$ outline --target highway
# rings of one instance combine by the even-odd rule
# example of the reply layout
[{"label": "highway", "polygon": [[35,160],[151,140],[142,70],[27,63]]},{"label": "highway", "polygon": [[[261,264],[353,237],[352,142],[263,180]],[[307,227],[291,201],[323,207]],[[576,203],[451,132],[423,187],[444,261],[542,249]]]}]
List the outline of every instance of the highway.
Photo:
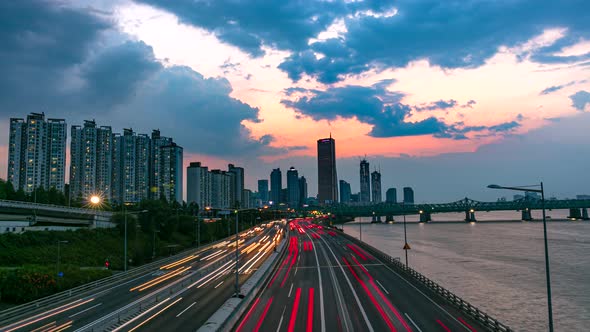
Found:
[{"label": "highway", "polygon": [[305,219],[291,222],[288,253],[275,271],[266,287],[254,301],[235,327],[236,331],[411,331],[480,331],[484,329],[448,305],[430,296],[427,290],[412,284],[393,270],[336,231],[312,224]]},{"label": "highway", "polygon": [[[160,269],[80,298],[72,298],[71,302],[50,308],[41,313],[0,328],[0,331],[10,332],[15,331],[55,332],[60,331],[162,331],[166,330],[185,331],[194,331],[199,327],[229,298],[234,294],[235,285],[235,241],[225,241],[203,250],[196,250],[182,259],[160,267]],[[240,270],[239,279],[241,284],[265,261],[284,234],[282,226],[278,223],[254,230],[240,237]]]}]

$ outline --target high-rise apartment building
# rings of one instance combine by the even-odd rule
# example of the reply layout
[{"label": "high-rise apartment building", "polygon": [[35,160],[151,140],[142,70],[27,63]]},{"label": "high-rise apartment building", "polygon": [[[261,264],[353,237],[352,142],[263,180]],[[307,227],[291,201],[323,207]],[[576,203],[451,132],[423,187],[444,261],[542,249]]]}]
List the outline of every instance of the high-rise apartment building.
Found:
[{"label": "high-rise apartment building", "polygon": [[279,204],[281,200],[282,180],[282,174],[280,168],[277,168],[272,170],[270,177],[271,185],[270,197],[270,201],[274,203],[273,204],[277,205]]},{"label": "high-rise apartment building", "polygon": [[172,144],[160,148],[161,161],[160,163],[161,167],[160,172],[161,177],[160,180],[160,193],[170,202],[175,201],[182,205],[183,199],[183,148],[172,141]]},{"label": "high-rise apartment building", "polygon": [[230,208],[231,200],[231,176],[226,172],[218,169],[216,170],[211,170],[210,174],[211,178],[211,206],[214,208]]},{"label": "high-rise apartment building", "polygon": [[110,127],[97,127],[95,121],[86,120],[83,126],[75,125],[71,127],[70,168],[70,178],[69,182],[71,198],[87,198],[93,195],[99,195],[107,200],[111,201],[112,167],[113,153],[112,148],[113,144],[112,131]]},{"label": "high-rise apartment building", "polygon": [[26,123],[23,119],[11,118],[10,122],[8,168],[8,180],[12,182],[16,189],[22,189],[27,193],[33,192],[34,188],[43,187],[47,189],[54,187],[58,190],[63,191],[65,174],[65,159],[67,131],[67,125],[64,119],[45,119],[45,113],[32,113],[27,116]]},{"label": "high-rise apartment building", "polygon": [[378,203],[382,202],[381,178],[381,173],[375,170],[375,171],[371,173],[372,201],[374,203]]},{"label": "high-rise apartment building", "polygon": [[267,179],[262,179],[258,180],[258,194],[262,204],[267,204],[269,200],[269,184]]},{"label": "high-rise apartment building", "polygon": [[351,199],[351,188],[350,183],[344,180],[340,180],[339,182],[340,194],[340,202],[343,203],[350,203]]},{"label": "high-rise apartment building", "polygon": [[414,204],[414,192],[412,188],[410,187],[404,187],[403,190],[403,194],[404,200],[403,200],[405,204]]},{"label": "high-rise apartment building", "polygon": [[288,194],[287,201],[288,205],[292,208],[299,207],[300,203],[300,195],[299,178],[298,171],[292,166],[287,172],[287,188]]},{"label": "high-rise apartment building", "polygon": [[207,207],[211,206],[211,179],[208,167],[202,166],[200,162],[191,162],[187,169],[187,203],[197,203],[201,211]]},{"label": "high-rise apartment building", "polygon": [[299,188],[300,200],[300,204],[302,205],[307,203],[308,190],[307,189],[307,182],[305,177],[303,176],[302,175],[299,179]]},{"label": "high-rise apartment building", "polygon": [[156,129],[152,131],[150,143],[150,155],[148,167],[149,175],[149,197],[152,199],[159,199],[161,192],[161,148],[165,146],[169,146],[173,142],[172,138],[166,137],[161,136],[160,130]]},{"label": "high-rise apartment building", "polygon": [[386,192],[386,202],[389,203],[397,203],[397,192],[396,188],[389,188]]},{"label": "high-rise apartment building", "polygon": [[366,159],[362,159],[360,163],[360,195],[359,199],[361,203],[369,203],[371,199],[370,182],[370,176],[369,163]]},{"label": "high-rise apartment building", "polygon": [[338,190],[336,164],[335,141],[331,136],[328,138],[324,138],[317,141],[318,178],[318,200],[320,204],[330,204],[338,201]]},{"label": "high-rise apartment building", "polygon": [[228,164],[228,173],[233,173],[231,186],[232,192],[232,207],[238,207],[243,208],[247,202],[243,196],[244,192],[244,168],[235,166],[232,164]]}]

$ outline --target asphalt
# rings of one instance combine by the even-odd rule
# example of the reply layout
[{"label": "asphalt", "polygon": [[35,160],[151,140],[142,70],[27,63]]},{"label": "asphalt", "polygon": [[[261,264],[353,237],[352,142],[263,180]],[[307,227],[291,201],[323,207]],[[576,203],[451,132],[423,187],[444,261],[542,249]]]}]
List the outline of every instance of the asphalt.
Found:
[{"label": "asphalt", "polygon": [[290,233],[289,253],[278,266],[266,287],[233,329],[237,331],[445,331],[481,331],[486,330],[459,312],[425,288],[405,278],[338,232],[311,225],[305,221],[299,221]]},{"label": "asphalt", "polygon": [[[8,326],[0,327],[0,331],[46,331],[55,330],[80,331],[102,330],[106,329],[128,331],[132,329],[150,331],[193,331],[206,321],[225,301],[234,294],[235,282],[234,267],[235,247],[226,245],[210,248],[198,253],[198,257],[167,269],[153,271],[129,281],[114,285],[110,288],[79,298],[74,298],[67,304],[48,308],[41,314],[26,318]],[[265,241],[270,241],[279,230],[274,227],[268,227],[247,237],[240,246],[240,250],[268,236]],[[262,256],[247,273],[243,271],[239,277],[242,284],[270,254],[270,250],[258,255],[256,259]],[[149,286],[152,282],[177,269],[180,273],[148,288],[141,290],[142,286]],[[260,251],[256,250],[240,255],[240,266],[249,261]],[[156,302],[146,300],[158,296],[158,307],[146,313]],[[134,308],[140,303],[145,303],[142,313],[130,309]],[[158,315],[145,322],[150,317],[164,308],[168,308]]]}]

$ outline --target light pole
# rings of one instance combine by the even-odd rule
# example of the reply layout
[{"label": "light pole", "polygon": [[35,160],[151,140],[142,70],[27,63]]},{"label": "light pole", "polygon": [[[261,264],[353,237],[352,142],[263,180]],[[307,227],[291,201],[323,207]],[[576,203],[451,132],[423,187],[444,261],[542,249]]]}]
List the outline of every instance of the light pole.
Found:
[{"label": "light pole", "polygon": [[125,273],[127,270],[127,266],[128,262],[127,255],[128,243],[127,245],[128,240],[127,235],[127,215],[130,214],[139,214],[148,212],[148,210],[144,210],[136,212],[128,212],[125,208],[125,204],[123,203],[124,223],[124,269]]},{"label": "light pole", "polygon": [[402,202],[403,217],[404,233],[404,241],[405,243],[403,248],[405,252],[405,262],[407,268],[408,266],[408,249],[410,249],[410,248],[407,242],[406,220],[405,206],[405,202]]},{"label": "light pole", "polygon": [[66,244],[69,242],[66,240],[58,240],[57,243],[57,274],[58,278],[60,274],[60,244]]},{"label": "light pole", "polygon": [[[543,220],[544,244],[545,259],[546,277],[546,284],[548,303],[548,309],[549,331],[553,332],[553,326],[552,305],[551,292],[550,269],[548,247],[546,219],[545,202],[543,182],[540,182],[540,184],[536,185],[517,187],[506,187],[493,184],[488,186],[488,188],[493,189],[502,189],[520,191],[541,193],[542,214]],[[531,189],[534,187],[540,187],[540,189]]]},{"label": "light pole", "polygon": [[235,267],[235,297],[241,297],[239,283],[239,256],[238,243],[239,235],[238,237],[239,228],[238,230],[239,216],[239,210],[235,210],[236,216],[236,221],[235,228],[236,226],[235,239],[235,260],[236,258]]}]

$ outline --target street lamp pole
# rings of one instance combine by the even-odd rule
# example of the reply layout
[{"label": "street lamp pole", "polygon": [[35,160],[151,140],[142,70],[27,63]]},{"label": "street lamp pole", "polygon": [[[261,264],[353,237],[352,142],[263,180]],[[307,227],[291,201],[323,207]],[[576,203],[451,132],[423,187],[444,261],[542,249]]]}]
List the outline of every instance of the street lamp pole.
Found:
[{"label": "street lamp pole", "polygon": [[239,211],[235,209],[236,217],[236,221],[235,228],[236,226],[235,240],[235,258],[236,262],[235,263],[235,295],[236,297],[240,297],[239,279],[239,255],[238,242],[239,238],[238,234],[239,230],[238,228],[239,222]]},{"label": "street lamp pole", "polygon": [[[548,315],[549,331],[553,332],[554,328],[553,322],[552,307],[551,287],[550,272],[550,268],[548,248],[548,244],[547,231],[546,220],[545,199],[543,182],[540,182],[540,185],[529,186],[525,187],[507,187],[496,185],[488,185],[488,188],[493,189],[502,189],[520,191],[541,193],[542,212],[543,222],[544,244],[545,263],[546,277],[546,284],[548,304]],[[540,187],[540,189],[532,189],[529,187]]]},{"label": "street lamp pole", "polygon": [[405,258],[405,262],[407,268],[408,266],[408,250],[407,248],[409,247],[407,241],[406,221],[405,205],[404,201],[403,203],[402,201],[403,218],[404,232],[404,238],[405,246],[404,244]]}]

